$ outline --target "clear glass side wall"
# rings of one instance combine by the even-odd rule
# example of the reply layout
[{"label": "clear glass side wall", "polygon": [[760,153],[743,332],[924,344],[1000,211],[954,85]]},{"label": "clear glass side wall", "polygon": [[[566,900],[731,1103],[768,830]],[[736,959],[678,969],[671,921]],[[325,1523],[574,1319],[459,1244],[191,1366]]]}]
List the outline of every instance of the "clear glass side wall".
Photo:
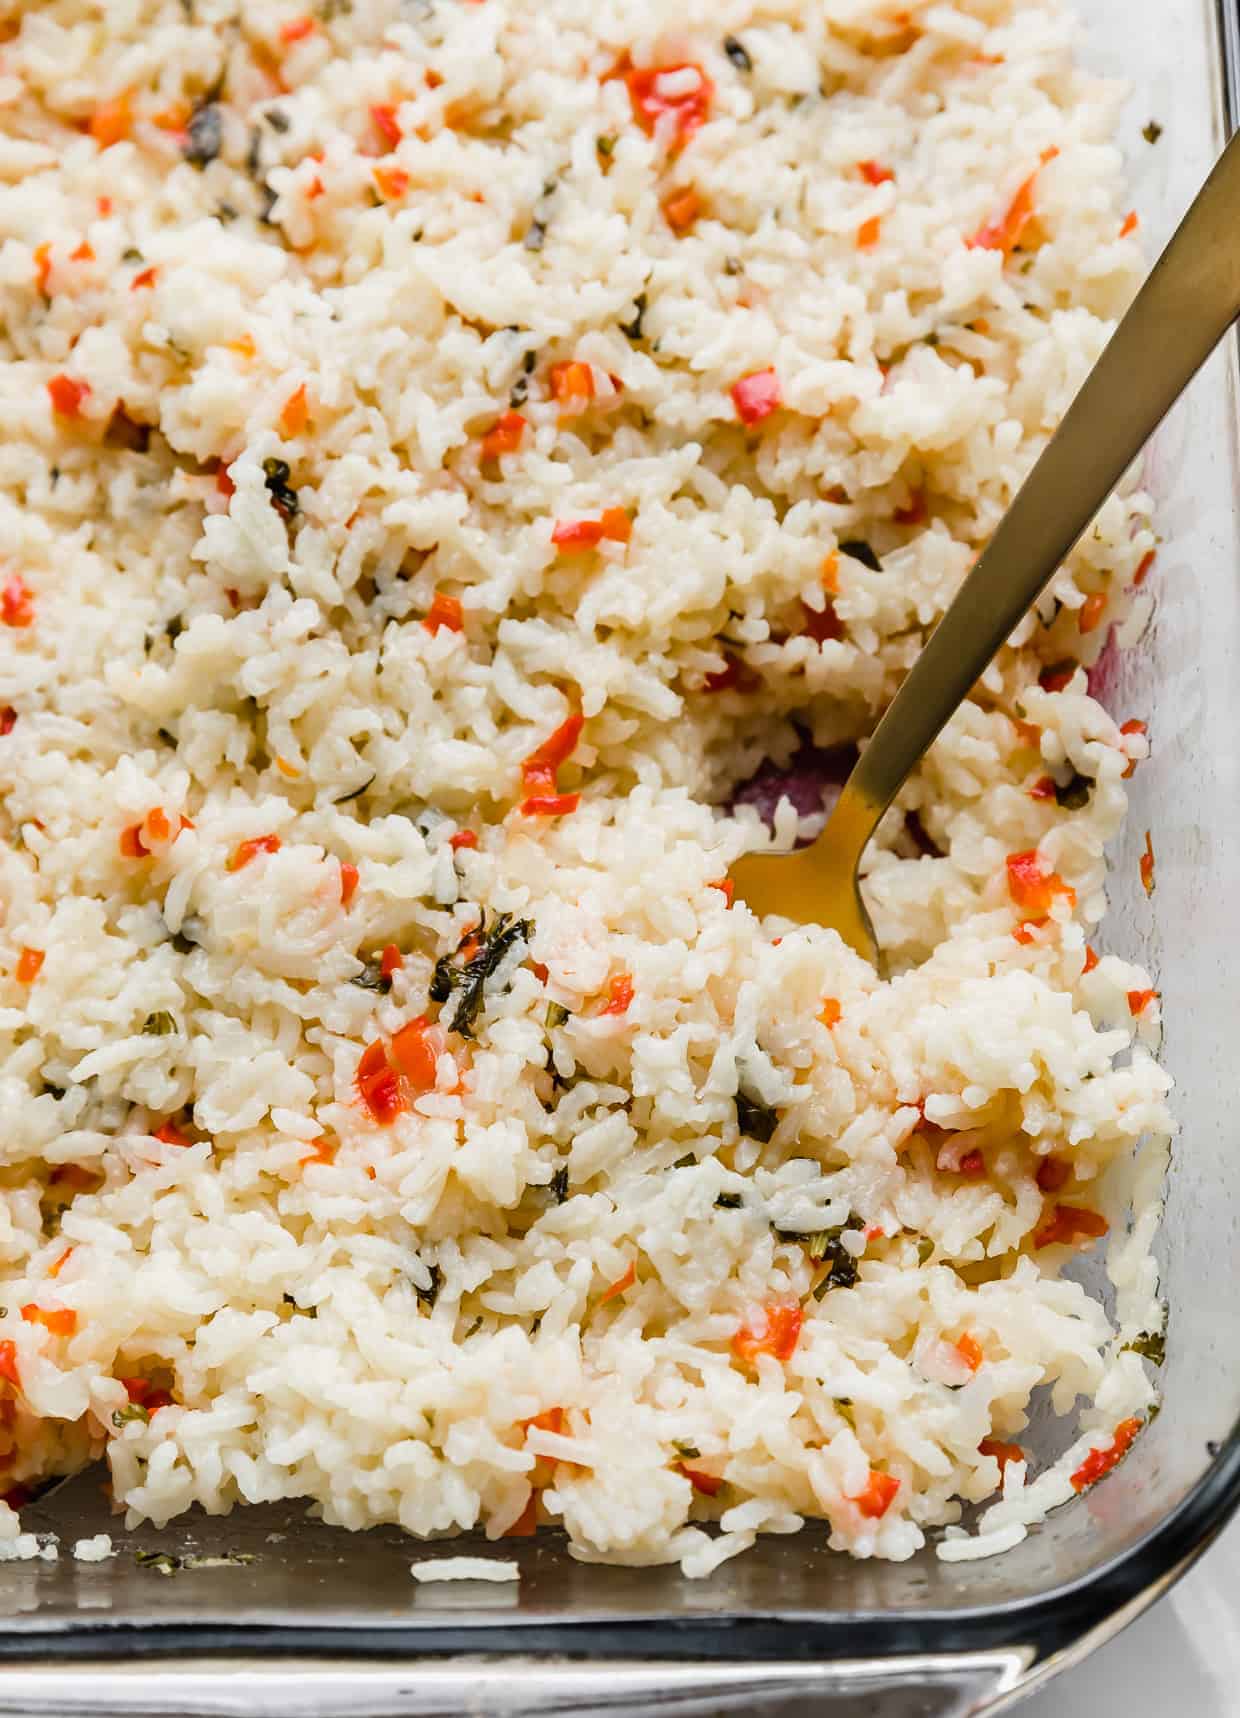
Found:
[{"label": "clear glass side wall", "polygon": [[[1174,1510],[1210,1465],[1210,1445],[1225,1440],[1240,1416],[1240,957],[1240,485],[1231,345],[1214,359],[1163,429],[1151,457],[1149,480],[1161,501],[1156,613],[1146,636],[1125,661],[1115,710],[1150,718],[1154,756],[1133,778],[1133,814],[1116,855],[1106,947],[1146,959],[1158,975],[1167,1023],[1166,1058],[1177,1082],[1176,1109],[1182,1125],[1171,1178],[1163,1255],[1172,1315],[1164,1413],[1116,1475],[1000,1561],[943,1569],[929,1555],[902,1566],[855,1564],[828,1554],[821,1531],[769,1541],[699,1584],[666,1572],[602,1569],[575,1564],[552,1545],[521,1545],[522,1583],[485,1594],[442,1586],[410,1591],[410,1541],[388,1529],[353,1536],[302,1521],[299,1512],[241,1511],[226,1519],[175,1523],[162,1535],[120,1533],[90,1477],[57,1493],[31,1525],[55,1527],[68,1547],[79,1534],[112,1530],[123,1554],[102,1565],[0,1565],[0,1599],[9,1637],[71,1624],[173,1624],[472,1628],[542,1620],[569,1624],[590,1619],[690,1621],[800,1613],[806,1622],[869,1613],[915,1626],[918,1611],[997,1610],[1082,1579],[1132,1547]],[[1222,81],[1214,0],[1076,0],[1088,23],[1090,60],[1133,85],[1123,138],[1133,166],[1133,194],[1151,250],[1165,239],[1222,144]],[[132,1551],[251,1552],[254,1562],[166,1577],[135,1565]],[[1138,884],[1137,859],[1148,827],[1157,853],[1157,891],[1149,902]],[[641,1631],[648,1651],[668,1644],[665,1630]],[[1165,128],[1154,146],[1140,135],[1150,118]]]}]

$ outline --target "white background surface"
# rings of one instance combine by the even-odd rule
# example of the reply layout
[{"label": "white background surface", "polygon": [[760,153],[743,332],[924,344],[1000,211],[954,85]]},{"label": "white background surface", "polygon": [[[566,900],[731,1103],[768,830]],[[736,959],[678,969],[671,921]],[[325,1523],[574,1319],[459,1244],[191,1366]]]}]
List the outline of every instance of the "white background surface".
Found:
[{"label": "white background surface", "polygon": [[1240,1718],[1240,1524],[1238,1520],[1185,1578],[1154,1609],[1079,1667],[1055,1680],[1046,1691],[1017,1706],[1015,1718]]}]

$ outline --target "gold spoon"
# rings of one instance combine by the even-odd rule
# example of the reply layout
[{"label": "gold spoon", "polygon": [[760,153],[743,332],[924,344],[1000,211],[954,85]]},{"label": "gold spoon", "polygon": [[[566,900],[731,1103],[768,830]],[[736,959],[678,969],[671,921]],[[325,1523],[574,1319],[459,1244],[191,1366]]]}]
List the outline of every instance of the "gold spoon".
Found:
[{"label": "gold spoon", "polygon": [[861,956],[878,965],[879,953],[859,888],[858,867],[866,844],[904,782],[1065,558],[1176,399],[1240,313],[1240,246],[1234,236],[1240,213],[1240,137],[1236,133],[1015,498],[1010,508],[869,739],[819,837],[796,852],[751,854],[738,859],[730,873],[736,892],[755,912],[831,927]]}]

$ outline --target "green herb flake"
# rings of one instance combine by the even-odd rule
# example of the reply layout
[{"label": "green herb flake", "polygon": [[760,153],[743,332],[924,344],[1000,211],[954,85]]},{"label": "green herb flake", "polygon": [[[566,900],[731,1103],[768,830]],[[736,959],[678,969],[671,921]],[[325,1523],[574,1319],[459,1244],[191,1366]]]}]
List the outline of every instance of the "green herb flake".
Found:
[{"label": "green herb flake", "polygon": [[[513,919],[507,914],[500,914],[488,931],[483,923],[464,937],[452,955],[442,957],[436,962],[429,989],[430,999],[443,1004],[456,997],[448,1028],[472,1039],[478,1013],[483,1003],[486,983],[499,968],[508,954],[521,943],[528,943],[533,931],[531,921]],[[468,944],[478,950],[462,964],[457,964],[457,958]]]},{"label": "green herb flake", "polygon": [[301,511],[297,491],[290,486],[291,469],[287,461],[274,457],[267,457],[263,462],[265,485],[277,510],[287,522]]},{"label": "green herb flake", "polygon": [[699,1448],[692,1443],[679,1440],[673,1440],[673,1447],[681,1459],[690,1460],[700,1458],[701,1452]]},{"label": "green herb flake", "polygon": [[438,1264],[431,1264],[428,1268],[430,1279],[429,1285],[424,1287],[414,1283],[415,1293],[420,1303],[424,1304],[429,1308],[433,1308],[437,1300],[442,1283],[442,1270]]},{"label": "green herb flake", "polygon": [[150,1416],[148,1410],[136,1403],[129,1403],[124,1407],[113,1412],[111,1417],[113,1426],[119,1430],[126,1425],[135,1421],[144,1425],[149,1424]]},{"label": "green herb flake", "polygon": [[879,572],[883,570],[878,556],[866,541],[858,540],[849,540],[838,544],[839,552],[859,562],[874,572]]},{"label": "green herb flake", "polygon": [[387,994],[391,989],[391,978],[382,971],[381,962],[369,959],[364,965],[362,971],[353,977],[350,982],[360,988],[382,994]]},{"label": "green herb flake", "polygon": [[550,1183],[550,1190],[557,1204],[563,1204],[569,1196],[569,1174],[567,1166],[563,1166],[554,1173]]},{"label": "green herb flake", "polygon": [[603,134],[596,137],[596,150],[599,156],[606,160],[611,158],[614,153],[617,139],[613,134]]},{"label": "green herb flake", "polygon": [[571,1016],[569,1010],[562,1005],[553,1001],[548,1004],[545,1020],[547,1029],[555,1029],[564,1025]]},{"label": "green herb flake", "polygon": [[332,803],[336,805],[341,805],[355,800],[365,793],[376,779],[376,774],[372,773],[361,785],[337,797]]},{"label": "green herb flake", "polygon": [[917,1243],[917,1255],[919,1265],[923,1265],[929,1261],[935,1250],[935,1242],[928,1237],[920,1237]]},{"label": "green herb flake", "polygon": [[148,1015],[142,1027],[142,1035],[164,1036],[176,1033],[178,1029],[173,1015],[165,1010],[159,1010]]},{"label": "green herb flake", "polygon": [[648,306],[648,296],[644,292],[637,295],[634,301],[635,309],[635,315],[629,323],[620,323],[620,330],[630,342],[638,342],[644,338],[643,325],[645,316]]},{"label": "green herb flake", "polygon": [[720,1192],[716,1198],[715,1207],[722,1209],[740,1209],[743,1205],[743,1199],[741,1194],[733,1192]]},{"label": "green herb flake", "polygon": [[1066,785],[1055,787],[1055,800],[1062,809],[1081,810],[1089,804],[1094,784],[1093,779],[1075,772]]},{"label": "green herb flake", "polygon": [[1166,1357],[1166,1339],[1165,1332],[1153,1333],[1148,1332],[1142,1334],[1124,1346],[1121,1352],[1133,1352],[1157,1366],[1163,1365]]},{"label": "green herb flake", "polygon": [[1142,136],[1148,144],[1155,145],[1163,134],[1164,128],[1157,120],[1150,120],[1142,129]]},{"label": "green herb flake", "polygon": [[734,1099],[738,1129],[744,1135],[760,1143],[769,1143],[776,1129],[779,1119],[777,1111],[771,1107],[738,1093]]},{"label": "green herb flake", "polygon": [[171,1576],[183,1569],[185,1564],[182,1558],[163,1551],[139,1551],[134,1554],[135,1563],[140,1567],[151,1569],[164,1576]]}]

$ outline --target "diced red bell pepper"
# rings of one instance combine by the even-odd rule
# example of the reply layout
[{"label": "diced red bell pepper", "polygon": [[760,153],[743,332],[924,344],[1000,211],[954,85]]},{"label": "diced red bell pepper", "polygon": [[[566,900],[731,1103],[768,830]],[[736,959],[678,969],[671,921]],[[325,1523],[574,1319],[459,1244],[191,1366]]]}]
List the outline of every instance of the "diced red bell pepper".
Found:
[{"label": "diced red bell pepper", "polygon": [[33,594],[19,573],[11,573],[0,588],[0,619],[5,625],[17,629],[25,629],[33,624],[35,612]]},{"label": "diced red bell pepper", "polygon": [[605,539],[624,543],[630,540],[632,529],[632,522],[626,510],[617,507],[605,509],[599,518],[556,522],[552,532],[552,542],[561,553],[573,553],[597,547]]},{"label": "diced red bell pepper", "polygon": [[1034,1233],[1033,1246],[1039,1249],[1050,1245],[1073,1244],[1082,1240],[1094,1240],[1105,1236],[1110,1228],[1107,1220],[1099,1213],[1090,1209],[1056,1204],[1051,1215]]},{"label": "diced red bell pepper", "polygon": [[653,135],[663,120],[669,121],[672,149],[677,151],[684,147],[709,117],[715,86],[699,65],[687,61],[672,65],[640,68],[630,66],[625,74],[634,118],[647,134]]},{"label": "diced red bell pepper", "polygon": [[558,770],[571,756],[577,745],[584,723],[584,716],[579,712],[574,712],[532,753],[522,763],[522,776],[524,785],[528,792],[552,793],[556,791]]},{"label": "diced red bell pepper", "polygon": [[1008,888],[1013,902],[1023,911],[1042,916],[1048,914],[1056,898],[1062,896],[1070,906],[1075,905],[1075,891],[1056,873],[1047,870],[1035,849],[1008,855],[1006,861]]},{"label": "diced red bell pepper", "polygon": [[683,1462],[678,1464],[680,1473],[691,1482],[693,1489],[708,1497],[714,1497],[718,1494],[725,1482],[722,1477],[713,1475],[690,1467]]},{"label": "diced red bell pepper", "polygon": [[376,1040],[365,1049],[359,1061],[355,1081],[359,1095],[375,1121],[384,1126],[391,1125],[399,1114],[408,1107],[398,1073],[390,1064],[385,1046],[380,1040]]},{"label": "diced red bell pepper", "polygon": [[763,1309],[759,1318],[752,1324],[743,1324],[732,1337],[731,1348],[738,1359],[751,1364],[759,1354],[768,1354],[785,1363],[796,1349],[804,1318],[803,1308],[794,1303],[776,1303]]},{"label": "diced red bell pepper", "polygon": [[551,397],[561,404],[561,416],[567,416],[583,410],[596,393],[592,369],[589,364],[577,361],[562,361],[551,366],[548,377]]},{"label": "diced red bell pepper", "polygon": [[745,375],[732,385],[731,394],[739,420],[747,426],[757,425],[782,405],[782,391],[778,375],[773,368],[768,367]]},{"label": "diced red bell pepper", "polygon": [[519,449],[522,443],[528,420],[519,413],[511,410],[503,413],[481,440],[481,456],[483,460],[496,460]]},{"label": "diced red bell pepper", "polygon": [[462,603],[458,599],[442,592],[435,591],[431,606],[422,622],[423,627],[434,636],[441,627],[456,632],[462,632],[464,627]]},{"label": "diced red bell pepper", "polygon": [[349,862],[342,862],[340,866],[340,899],[342,907],[347,908],[357,889],[359,880],[359,870],[357,866]]},{"label": "diced red bell pepper", "polygon": [[56,414],[68,418],[80,417],[82,403],[91,390],[86,382],[74,379],[62,373],[52,377],[46,385],[53,410]]},{"label": "diced red bell pepper", "polygon": [[15,974],[17,982],[26,985],[32,984],[39,974],[45,959],[45,951],[23,946],[18,958]]},{"label": "diced red bell pepper", "polygon": [[980,1455],[992,1457],[998,1463],[1001,1479],[1007,1463],[1026,1460],[1024,1453],[1019,1445],[987,1437],[978,1445]]},{"label": "diced red bell pepper", "polygon": [[875,186],[894,180],[894,173],[890,168],[874,160],[865,160],[857,163],[858,170],[869,185]]},{"label": "diced red bell pepper", "polygon": [[862,1516],[875,1520],[881,1519],[887,1512],[900,1489],[900,1481],[889,1474],[871,1468],[865,1489],[852,1499]]},{"label": "diced red bell pepper", "polygon": [[634,994],[633,978],[625,972],[612,977],[609,982],[608,1001],[600,1011],[600,1015],[620,1015],[626,1012],[632,1002]]},{"label": "diced red bell pepper", "polygon": [[1080,1466],[1071,1476],[1071,1483],[1075,1492],[1082,1492],[1113,1469],[1127,1452],[1144,1424],[1140,1419],[1133,1417],[1120,1422],[1116,1428],[1112,1444],[1105,1449],[1091,1451]]},{"label": "diced red bell pepper", "polygon": [[69,1308],[44,1308],[34,1303],[28,1303],[21,1308],[21,1316],[24,1321],[42,1326],[54,1335],[71,1336],[77,1328],[77,1312]]},{"label": "diced red bell pepper", "polygon": [[980,1368],[984,1359],[984,1353],[980,1344],[972,1334],[966,1332],[954,1344],[956,1354],[971,1373],[976,1373]]},{"label": "diced red bell pepper", "polygon": [[1127,991],[1127,1001],[1131,1014],[1135,1017],[1140,1016],[1151,1003],[1157,999],[1159,994],[1156,989],[1144,989]]},{"label": "diced red bell pepper", "polygon": [[21,1385],[17,1369],[17,1351],[15,1342],[10,1339],[0,1340],[0,1377],[16,1386]]},{"label": "diced red bell pepper", "polygon": [[404,136],[399,123],[397,108],[391,104],[372,104],[369,109],[370,117],[377,133],[387,145],[389,149],[395,149]]},{"label": "diced red bell pepper", "polygon": [[226,866],[227,872],[235,872],[245,867],[260,853],[274,854],[280,850],[281,841],[279,836],[273,833],[241,841],[228,859]]},{"label": "diced red bell pepper", "polygon": [[435,1087],[438,1059],[445,1047],[444,1033],[440,1027],[431,1024],[426,1016],[419,1016],[402,1027],[393,1037],[391,1047],[392,1058],[412,1089],[419,1094],[431,1090]]}]

